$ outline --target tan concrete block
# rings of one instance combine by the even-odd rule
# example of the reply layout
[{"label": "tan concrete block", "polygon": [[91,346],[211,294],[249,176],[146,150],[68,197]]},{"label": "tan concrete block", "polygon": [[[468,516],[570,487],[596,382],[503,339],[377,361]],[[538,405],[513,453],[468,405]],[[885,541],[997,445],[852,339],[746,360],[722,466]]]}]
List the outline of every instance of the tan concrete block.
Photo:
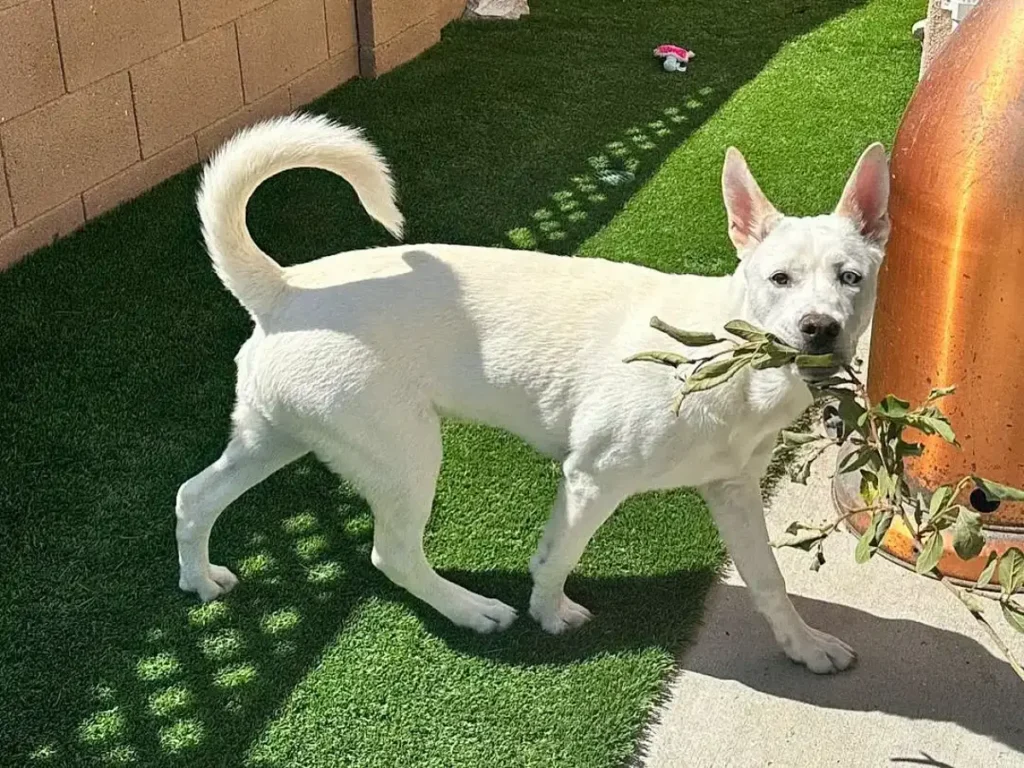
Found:
[{"label": "tan concrete block", "polygon": [[0,10],[4,10],[11,7],[24,3],[27,0],[0,0]]},{"label": "tan concrete block", "polygon": [[13,210],[8,192],[6,175],[2,158],[0,158],[0,235],[4,234],[12,229],[14,225],[13,214]]},{"label": "tan concrete block", "polygon": [[189,135],[238,109],[243,103],[241,82],[234,27],[227,24],[133,67],[131,73],[143,157],[149,157],[171,146]]},{"label": "tan concrete block", "polygon": [[238,18],[272,1],[273,0],[180,0],[181,14],[185,37],[192,38],[221,25]]},{"label": "tan concrete block", "polygon": [[356,0],[325,0],[326,17],[329,46],[329,56],[334,57],[349,50],[358,44],[356,17]]},{"label": "tan concrete block", "polygon": [[200,158],[205,159],[237,131],[246,126],[271,117],[288,114],[291,109],[288,88],[284,87],[249,105],[229,116],[198,132],[196,138]]},{"label": "tan concrete block", "polygon": [[171,48],[181,42],[181,18],[174,0],[80,0],[52,0],[60,39],[60,53],[69,91],[130,67],[137,62]]},{"label": "tan concrete block", "polygon": [[32,252],[50,244],[57,239],[67,235],[82,226],[84,218],[81,196],[77,196],[25,224],[0,237],[0,271],[13,265]]},{"label": "tan concrete block", "polygon": [[53,15],[49,0],[28,0],[18,5],[0,11],[0,123],[53,99],[65,92]]},{"label": "tan concrete block", "polygon": [[377,77],[411,60],[435,44],[440,41],[440,30],[436,17],[432,16],[388,41],[371,49],[360,48],[360,70],[363,75],[369,77]]},{"label": "tan concrete block", "polygon": [[68,90],[74,90],[177,45],[182,39],[180,12],[175,0],[54,0],[54,10],[57,21],[64,72]]},{"label": "tan concrete block", "polygon": [[101,183],[85,191],[82,196],[87,219],[92,219],[141,194],[166,179],[199,162],[194,136],[188,138],[146,160],[141,161]]},{"label": "tan concrete block", "polygon": [[439,22],[442,27],[451,22],[460,18],[463,14],[467,4],[466,0],[438,0],[439,5],[438,10],[438,16]]},{"label": "tan concrete block", "polygon": [[[360,21],[369,16],[369,30],[365,29],[365,25],[360,23],[360,33],[364,46],[368,43],[375,47],[388,41],[408,30],[437,15],[439,7],[439,0],[357,0],[358,9],[362,14]],[[366,40],[366,32],[372,33],[372,40]]]},{"label": "tan concrete block", "polygon": [[348,50],[330,59],[289,84],[292,111],[306,104],[343,83],[358,76],[359,67],[358,58],[358,48],[354,46]]},{"label": "tan concrete block", "polygon": [[0,126],[0,142],[3,146],[16,224],[28,222],[75,194],[111,176],[140,159],[128,74],[120,73],[64,96]]},{"label": "tan concrete block", "polygon": [[276,0],[271,4],[236,21],[245,96],[246,102],[252,102],[308,71],[328,58],[327,33],[323,0]]}]

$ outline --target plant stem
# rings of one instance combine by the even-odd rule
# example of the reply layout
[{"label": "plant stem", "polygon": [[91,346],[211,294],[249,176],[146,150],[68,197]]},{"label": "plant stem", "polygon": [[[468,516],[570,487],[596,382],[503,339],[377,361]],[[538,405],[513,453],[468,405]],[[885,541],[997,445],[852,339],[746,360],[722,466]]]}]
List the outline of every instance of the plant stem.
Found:
[{"label": "plant stem", "polygon": [[939,580],[948,590],[952,592],[971,614],[986,630],[993,641],[1003,654],[1019,678],[1024,682],[1024,671],[1006,644],[983,615],[979,612],[973,609],[963,595],[961,590],[951,583],[944,575]]}]

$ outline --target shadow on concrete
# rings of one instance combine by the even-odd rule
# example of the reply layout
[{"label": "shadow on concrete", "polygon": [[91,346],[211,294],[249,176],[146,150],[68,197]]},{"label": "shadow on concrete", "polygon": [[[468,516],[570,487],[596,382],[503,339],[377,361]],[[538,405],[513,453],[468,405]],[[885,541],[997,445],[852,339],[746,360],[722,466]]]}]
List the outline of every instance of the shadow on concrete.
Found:
[{"label": "shadow on concrete", "polygon": [[[1024,721],[1021,717],[1024,690],[1009,665],[967,636],[911,620],[883,618],[848,606],[793,595],[794,604],[808,624],[841,637],[858,651],[858,666],[841,675],[818,677],[784,658],[764,620],[754,611],[744,587],[720,583],[709,598],[708,622],[701,633],[713,633],[682,659],[682,670],[736,682],[772,696],[827,708],[858,712],[878,711],[908,718],[950,722],[997,740],[1024,755]],[[892,758],[894,763],[943,766],[923,753]]]}]

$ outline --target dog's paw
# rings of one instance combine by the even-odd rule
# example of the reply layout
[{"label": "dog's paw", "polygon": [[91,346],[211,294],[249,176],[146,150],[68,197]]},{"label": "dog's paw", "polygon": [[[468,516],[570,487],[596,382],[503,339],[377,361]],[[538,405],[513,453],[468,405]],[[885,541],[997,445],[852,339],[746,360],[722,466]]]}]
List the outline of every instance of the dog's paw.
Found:
[{"label": "dog's paw", "polygon": [[210,564],[207,573],[186,574],[183,569],[179,581],[179,587],[186,592],[195,592],[203,602],[208,602],[232,590],[238,583],[237,577],[227,568]]},{"label": "dog's paw", "polygon": [[808,627],[797,636],[781,643],[783,649],[789,658],[796,663],[803,664],[811,671],[817,674],[832,674],[848,669],[856,662],[856,654],[852,648],[842,641],[826,633]]},{"label": "dog's paw", "polygon": [[569,599],[565,594],[561,593],[556,598],[531,596],[530,614],[541,626],[548,633],[558,635],[581,626],[594,617],[589,610]]},{"label": "dog's paw", "polygon": [[518,616],[517,610],[495,599],[473,594],[471,597],[444,611],[452,621],[460,626],[466,627],[482,634],[488,634],[502,631],[508,628]]}]

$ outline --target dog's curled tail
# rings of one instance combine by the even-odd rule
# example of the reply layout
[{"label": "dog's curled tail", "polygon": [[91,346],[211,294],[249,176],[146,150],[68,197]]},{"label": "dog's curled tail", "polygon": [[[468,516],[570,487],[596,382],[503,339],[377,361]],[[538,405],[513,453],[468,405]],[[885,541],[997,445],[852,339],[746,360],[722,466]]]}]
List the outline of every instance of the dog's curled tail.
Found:
[{"label": "dog's curled tail", "polygon": [[255,318],[270,312],[286,288],[284,270],[256,245],[246,225],[246,206],[251,195],[263,181],[285,170],[302,167],[326,169],[342,177],[353,187],[366,211],[398,239],[402,234],[403,218],[397,207],[389,168],[374,146],[356,129],[340,125],[320,116],[292,115],[259,123],[238,133],[218,150],[204,170],[197,201],[205,244],[218,274],[225,286]]}]

